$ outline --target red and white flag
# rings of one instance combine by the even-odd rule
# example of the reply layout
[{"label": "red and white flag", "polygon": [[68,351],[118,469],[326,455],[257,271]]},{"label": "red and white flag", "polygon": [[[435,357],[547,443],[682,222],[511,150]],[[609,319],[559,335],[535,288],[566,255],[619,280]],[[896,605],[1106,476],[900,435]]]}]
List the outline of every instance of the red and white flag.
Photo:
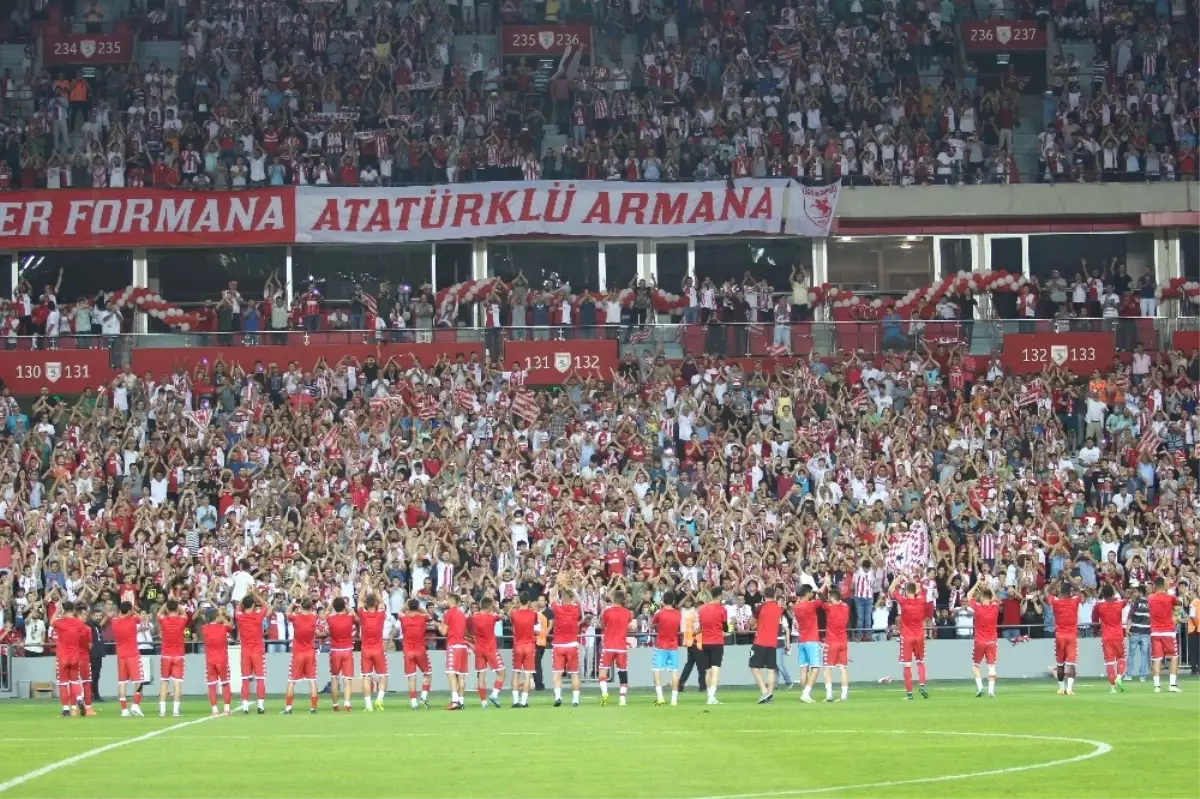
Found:
[{"label": "red and white flag", "polygon": [[641,327],[630,336],[630,343],[643,343],[649,341],[651,337],[651,329],[648,327]]},{"label": "red and white flag", "polygon": [[529,390],[520,390],[515,393],[512,403],[512,412],[519,417],[529,423],[535,422],[540,414],[540,410],[536,399],[533,392]]},{"label": "red and white flag", "polygon": [[929,539],[926,526],[919,522],[913,524],[908,530],[904,531],[889,551],[886,557],[886,567],[891,573],[908,574],[914,573],[927,564],[929,555]]},{"label": "red and white flag", "polygon": [[773,345],[767,346],[766,351],[767,355],[771,357],[781,357],[787,355],[789,349],[784,345]]},{"label": "red and white flag", "polygon": [[1152,427],[1147,427],[1138,445],[1138,450],[1141,455],[1145,457],[1152,457],[1161,445],[1161,442],[1157,434]]},{"label": "red and white flag", "polygon": [[424,421],[427,421],[434,418],[437,412],[437,403],[435,397],[431,394],[427,392],[417,396],[416,403],[417,417]]},{"label": "red and white flag", "polygon": [[335,424],[319,439],[319,447],[323,450],[328,450],[336,443],[340,435],[340,429],[339,425]]},{"label": "red and white flag", "polygon": [[210,424],[213,413],[212,408],[201,408],[203,409],[185,411],[184,417],[194,423],[202,431],[206,429]]},{"label": "red and white flag", "polygon": [[471,390],[465,387],[460,387],[455,392],[455,401],[458,407],[465,413],[470,413],[474,411],[475,395]]},{"label": "red and white flag", "polygon": [[1035,383],[1026,386],[1017,398],[1017,405],[1019,408],[1037,404],[1042,398],[1042,388],[1040,383]]}]

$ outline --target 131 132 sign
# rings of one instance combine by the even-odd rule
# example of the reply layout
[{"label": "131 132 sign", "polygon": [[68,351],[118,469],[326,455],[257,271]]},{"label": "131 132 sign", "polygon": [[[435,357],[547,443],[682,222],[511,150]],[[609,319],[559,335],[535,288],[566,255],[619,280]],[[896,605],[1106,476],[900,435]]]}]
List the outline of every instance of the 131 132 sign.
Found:
[{"label": "131 132 sign", "polygon": [[595,355],[582,355],[572,356],[568,353],[562,353],[566,357],[529,356],[524,359],[524,368],[528,371],[551,369],[560,372],[569,372],[573,370],[577,372],[591,372],[600,369],[600,357]]},{"label": "131 132 sign", "polygon": [[561,384],[572,375],[582,378],[610,379],[611,373],[618,365],[617,341],[604,339],[578,339],[558,341],[537,341],[527,340],[507,341],[504,346],[504,359],[506,363],[515,362],[527,372],[526,379],[530,385],[548,385]]}]

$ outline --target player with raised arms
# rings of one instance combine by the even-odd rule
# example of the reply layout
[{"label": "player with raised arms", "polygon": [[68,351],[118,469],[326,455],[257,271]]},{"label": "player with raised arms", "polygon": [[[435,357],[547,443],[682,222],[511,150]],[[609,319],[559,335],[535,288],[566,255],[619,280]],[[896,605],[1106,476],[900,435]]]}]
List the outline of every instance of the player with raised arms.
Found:
[{"label": "player with raised arms", "polygon": [[418,710],[417,678],[418,672],[422,678],[420,697],[420,704],[429,709],[428,698],[432,675],[426,644],[426,635],[431,618],[428,612],[422,609],[419,599],[412,598],[408,600],[405,612],[400,615],[405,672],[408,682],[410,703],[413,710]]},{"label": "player with raised arms", "polygon": [[1123,677],[1126,666],[1125,633],[1123,620],[1126,602],[1117,596],[1112,583],[1104,583],[1099,590],[1100,599],[1093,607],[1092,621],[1100,626],[1103,660],[1107,677],[1110,685],[1110,693],[1124,692]]},{"label": "player with raised arms", "polygon": [[1150,650],[1151,668],[1155,693],[1161,692],[1161,669],[1163,661],[1169,661],[1169,693],[1181,693],[1178,683],[1178,650],[1176,644],[1176,630],[1175,609],[1180,603],[1177,597],[1167,592],[1166,581],[1163,577],[1157,577],[1154,582],[1152,592],[1147,599],[1150,621]]},{"label": "player with raised arms", "polygon": [[554,618],[550,621],[550,630],[553,653],[552,660],[554,695],[554,707],[562,706],[562,678],[565,673],[570,676],[572,688],[572,706],[578,706],[580,701],[579,650],[579,635],[581,615],[581,607],[576,603],[574,590],[565,586],[565,575],[560,574],[556,586],[550,590],[551,610]]},{"label": "player with raised arms", "polygon": [[[119,615],[111,620],[111,627],[116,647],[118,684],[117,688],[122,717],[144,715],[140,707],[141,696],[140,687],[144,680],[138,643],[138,632],[140,620],[130,601],[122,601],[119,606]],[[127,700],[129,685],[133,685],[133,701],[131,706]]]},{"label": "player with raised arms", "polygon": [[1073,586],[1064,575],[1059,582],[1057,596],[1049,596],[1048,601],[1052,609],[1055,626],[1055,644],[1058,695],[1073,695],[1078,648],[1078,608],[1082,601],[1081,597],[1074,594]]},{"label": "player with raised arms", "polygon": [[[826,630],[823,654],[825,697],[826,702],[844,702],[848,700],[848,639],[847,630],[850,618],[850,606],[842,600],[840,590],[830,584],[827,574],[824,586],[825,599],[824,606],[826,621]],[[835,667],[839,669],[840,683],[840,696],[834,699],[832,688],[832,671]]]},{"label": "player with raised arms", "polygon": [[310,714],[316,714],[318,706],[318,691],[316,681],[315,654],[315,643],[317,616],[313,611],[313,601],[305,596],[298,605],[294,604],[286,616],[287,622],[291,624],[293,633],[292,652],[289,677],[285,697],[285,706],[281,714],[291,715],[296,682],[306,681],[309,683]]},{"label": "player with raised arms", "polygon": [[900,659],[903,665],[903,671],[907,700],[913,699],[913,666],[916,666],[918,691],[923,698],[929,698],[926,686],[926,668],[924,660],[925,624],[927,605],[925,598],[918,593],[918,585],[914,582],[910,581],[905,584],[903,593],[897,589],[902,578],[898,574],[890,586],[889,591],[900,610],[900,640],[901,648]]},{"label": "player with raised arms", "polygon": [[728,614],[722,602],[719,588],[717,593],[711,596],[706,592],[701,592],[697,600],[699,605],[696,621],[698,632],[701,659],[700,668],[705,669],[708,698],[705,704],[712,705],[720,704],[716,697],[724,653],[725,629],[728,622]]},{"label": "player with raised arms", "polygon": [[177,600],[171,598],[165,602],[158,615],[161,643],[159,703],[160,717],[166,717],[166,700],[169,683],[172,687],[173,707],[173,716],[177,717],[181,716],[181,698],[184,675],[185,653],[185,633],[191,621],[189,614],[181,609]]},{"label": "player with raised arms", "polygon": [[[348,611],[346,598],[337,595],[332,602],[332,612],[325,619],[329,633],[329,661],[331,680],[331,694],[333,710],[337,713],[339,692],[342,698],[342,709],[346,712],[351,712],[352,684],[354,674],[353,645],[356,617]],[[364,692],[368,697],[369,705],[369,694],[364,687]]]},{"label": "player with raised arms", "polygon": [[447,595],[447,607],[438,626],[439,633],[446,637],[446,673],[451,692],[451,701],[446,710],[464,710],[465,688],[468,669],[467,663],[468,647],[466,638],[467,628],[467,618],[459,606],[459,597],[452,593]]},{"label": "player with raised arms", "polygon": [[802,686],[800,701],[804,703],[813,703],[811,692],[823,660],[817,616],[817,611],[824,608],[824,603],[819,596],[815,595],[810,585],[801,585],[798,590],[798,599],[791,608],[796,622],[798,635],[797,660],[799,669],[797,680]]},{"label": "player with raised arms", "polygon": [[[379,597],[370,591],[368,582],[364,581],[360,594],[362,598],[362,608],[356,611],[361,640],[360,671],[363,680],[364,706],[366,711],[383,711],[388,679],[388,664],[384,649],[384,644],[389,618],[387,612],[379,608]],[[372,695],[376,698],[372,706]]]},{"label": "player with raised arms", "polygon": [[764,601],[758,607],[755,617],[755,635],[751,649],[749,666],[760,690],[760,696],[756,704],[768,704],[772,702],[777,670],[776,652],[784,608],[775,600],[776,592],[773,587],[767,587],[763,592]]},{"label": "player with raised arms", "polygon": [[662,598],[663,606],[651,617],[656,636],[652,661],[653,679],[656,695],[655,706],[661,706],[665,704],[662,681],[663,672],[670,672],[671,698],[670,703],[673,707],[678,704],[679,642],[682,614],[675,606],[676,596],[672,591],[666,591]]},{"label": "player with raised arms", "polygon": [[204,644],[206,682],[212,715],[218,715],[218,689],[220,689],[224,704],[224,715],[231,715],[231,695],[230,672],[228,656],[228,640],[233,628],[220,607],[211,607],[205,613],[205,622],[201,627],[201,638]]},{"label": "player with raised arms", "polygon": [[513,633],[512,652],[512,667],[513,671],[512,692],[512,707],[528,708],[528,700],[533,681],[536,653],[536,629],[538,622],[538,612],[532,608],[532,599],[528,592],[523,591],[519,595],[519,606],[510,610],[508,614]]},{"label": "player with raised arms", "polygon": [[619,684],[619,706],[625,706],[627,702],[628,682],[628,633],[633,622],[633,614],[625,605],[626,597],[624,592],[618,589],[613,592],[611,599],[612,603],[601,613],[600,622],[602,633],[602,647],[599,677],[601,696],[600,704],[605,707],[608,703],[608,684],[612,669],[615,667]]},{"label": "player with raised arms", "polygon": [[81,635],[79,628],[83,626],[75,615],[75,604],[67,599],[61,605],[57,614],[51,624],[55,634],[55,658],[56,680],[62,706],[61,716],[71,716],[83,711],[81,669],[80,662],[88,656],[80,650]]},{"label": "player with raised arms", "polygon": [[984,689],[981,668],[982,663],[987,662],[987,696],[995,697],[998,624],[1000,608],[990,588],[977,581],[967,594],[967,610],[973,615],[973,645],[972,668],[977,690],[976,697],[982,697]]},{"label": "player with raised arms", "polygon": [[251,681],[255,681],[255,691],[257,702],[257,711],[259,715],[265,714],[265,690],[266,692],[264,622],[268,612],[268,602],[252,589],[242,599],[239,607],[235,606],[235,620],[241,651],[241,713],[249,714],[249,686]]},{"label": "player with raised arms", "polygon": [[[474,660],[477,682],[477,693],[482,707],[486,710],[489,702],[496,707],[500,708],[499,695],[504,686],[505,669],[499,654],[495,630],[501,618],[494,610],[494,602],[491,597],[483,597],[479,603],[479,610],[471,615],[468,621],[472,640]],[[489,668],[496,675],[489,695],[486,683],[487,672]]]}]

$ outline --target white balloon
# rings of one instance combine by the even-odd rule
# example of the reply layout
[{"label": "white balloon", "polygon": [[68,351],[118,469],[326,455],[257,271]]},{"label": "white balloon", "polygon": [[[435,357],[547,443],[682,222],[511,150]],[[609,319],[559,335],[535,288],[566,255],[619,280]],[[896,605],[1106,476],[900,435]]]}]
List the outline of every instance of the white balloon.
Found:
[{"label": "white balloon", "polygon": [[181,323],[179,326],[179,331],[187,333],[190,329],[190,325],[187,323]]},{"label": "white balloon", "polygon": [[835,287],[831,287],[828,291],[828,296],[832,298],[838,296],[838,289]]}]

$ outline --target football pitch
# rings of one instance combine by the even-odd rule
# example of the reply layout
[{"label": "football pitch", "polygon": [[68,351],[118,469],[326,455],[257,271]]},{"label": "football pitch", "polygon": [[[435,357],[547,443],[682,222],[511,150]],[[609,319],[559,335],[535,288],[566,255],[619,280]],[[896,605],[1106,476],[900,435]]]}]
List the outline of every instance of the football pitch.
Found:
[{"label": "football pitch", "polygon": [[143,703],[147,718],[121,718],[115,700],[99,705],[96,718],[59,718],[55,702],[0,703],[0,796],[61,797],[652,797],[656,799],[786,799],[790,797],[1197,797],[1200,791],[1200,683],[1186,678],[1183,694],[1153,693],[1150,683],[1131,682],[1125,694],[1111,696],[1105,682],[1083,681],[1073,697],[1057,697],[1053,681],[1000,683],[997,698],[976,698],[973,683],[931,684],[929,700],[905,701],[898,685],[853,687],[848,703],[824,704],[821,685],[813,692],[819,703],[802,706],[799,690],[781,690],[771,705],[757,706],[755,692],[723,689],[720,706],[708,706],[694,689],[681,695],[679,707],[654,707],[652,693],[631,693],[628,706],[600,706],[596,689],[585,691],[582,706],[553,708],[550,693],[534,694],[528,710],[512,709],[506,692],[500,709],[481,710],[473,692],[464,712],[445,712],[445,695],[431,698],[432,710],[411,711],[405,694],[389,694],[385,713],[365,713],[357,696],[352,714],[332,713],[325,694],[316,716],[299,700],[293,716],[280,716],[281,698],[269,697],[265,716],[235,714],[211,719],[206,701],[186,701],[183,718],[159,718],[156,696]]}]

